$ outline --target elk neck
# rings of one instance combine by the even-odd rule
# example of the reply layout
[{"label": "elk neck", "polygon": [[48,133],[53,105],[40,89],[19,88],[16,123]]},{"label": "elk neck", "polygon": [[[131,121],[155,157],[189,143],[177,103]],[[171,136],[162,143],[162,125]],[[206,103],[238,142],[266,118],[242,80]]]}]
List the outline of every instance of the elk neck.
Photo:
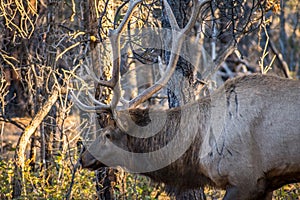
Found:
[{"label": "elk neck", "polygon": [[[202,139],[209,129],[211,114],[211,100],[207,97],[192,103],[179,107],[166,110],[133,109],[129,110],[132,119],[138,126],[146,126],[151,123],[161,120],[162,116],[165,116],[165,120],[159,131],[153,136],[146,138],[138,138],[128,135],[127,138],[127,144],[129,151],[137,153],[144,153],[156,151],[162,148],[168,144],[179,134],[180,138],[173,148],[178,149],[187,144],[187,146],[182,155],[174,155],[179,157],[175,161],[164,167],[155,171],[143,173],[145,175],[158,182],[163,182],[167,185],[180,189],[191,188],[206,185],[208,184],[213,185],[207,177],[203,174],[200,159],[200,154],[202,146]],[[166,154],[161,155],[166,159],[170,156],[171,158],[173,152],[170,152],[170,155]],[[149,163],[154,165],[157,163]]]}]

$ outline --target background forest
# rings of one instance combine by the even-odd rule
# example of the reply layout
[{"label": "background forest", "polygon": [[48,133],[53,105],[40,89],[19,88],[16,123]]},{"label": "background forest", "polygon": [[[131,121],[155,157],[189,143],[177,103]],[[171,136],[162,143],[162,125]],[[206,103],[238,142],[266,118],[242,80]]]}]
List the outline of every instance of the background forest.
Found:
[{"label": "background forest", "polygon": [[[153,183],[147,178],[134,174],[129,174],[121,170],[106,168],[96,171],[78,170],[77,160],[83,148],[84,136],[91,131],[89,117],[83,117],[84,112],[76,106],[70,91],[81,91],[82,86],[89,85],[94,91],[95,99],[108,104],[112,97],[111,89],[98,85],[95,79],[108,80],[111,75],[111,51],[108,37],[110,29],[116,29],[121,22],[128,7],[129,1],[95,0],[82,1],[78,0],[0,0],[0,107],[0,199],[220,199],[225,192],[209,188],[201,188],[181,194],[171,195],[165,192],[166,187],[162,184]],[[284,77],[300,79],[300,0],[269,0],[263,1],[253,0],[209,0],[201,11],[193,28],[189,34],[191,42],[197,50],[185,50],[190,59],[197,60],[195,68],[185,59],[179,59],[175,73],[165,88],[142,105],[145,106],[177,107],[207,94],[207,90],[211,90],[223,84],[225,80],[242,74],[259,73],[271,73]],[[144,47],[141,40],[147,36],[141,34],[147,28],[171,29],[162,0],[145,0],[137,6],[121,38],[121,67],[123,98],[130,100],[154,83],[160,75],[160,70],[164,70],[160,63],[168,63],[170,54],[167,50]],[[178,24],[182,29],[190,17],[193,2],[189,0],[168,0]],[[274,199],[300,199],[300,184],[290,184],[274,192]],[[99,129],[107,126],[108,113],[98,113],[92,120],[96,120]],[[161,43],[167,46],[173,42],[171,36],[167,33],[158,33],[163,39]]]}]

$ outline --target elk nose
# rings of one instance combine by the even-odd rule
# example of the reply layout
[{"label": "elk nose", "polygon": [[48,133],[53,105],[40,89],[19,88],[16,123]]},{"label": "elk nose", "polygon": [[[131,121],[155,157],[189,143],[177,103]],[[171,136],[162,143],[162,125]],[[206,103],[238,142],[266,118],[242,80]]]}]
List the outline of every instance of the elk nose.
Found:
[{"label": "elk nose", "polygon": [[80,170],[84,167],[82,167],[82,163],[81,156],[78,160],[77,165],[78,165],[78,169]]},{"label": "elk nose", "polygon": [[78,163],[80,167],[80,169],[85,168],[86,168],[86,166],[89,161],[85,156],[85,154],[88,152],[84,151],[80,154],[80,155],[78,159]]},{"label": "elk nose", "polygon": [[80,166],[81,169],[82,167],[83,162],[82,157],[83,153],[86,151],[86,147],[82,144],[81,145],[81,149],[80,150],[78,162]]}]

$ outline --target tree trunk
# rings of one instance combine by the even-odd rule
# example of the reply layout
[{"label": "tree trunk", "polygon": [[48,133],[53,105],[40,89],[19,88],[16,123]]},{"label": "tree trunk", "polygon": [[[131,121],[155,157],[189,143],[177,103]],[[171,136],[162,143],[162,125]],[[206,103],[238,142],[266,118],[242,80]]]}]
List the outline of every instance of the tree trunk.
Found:
[{"label": "tree trunk", "polygon": [[[195,98],[194,93],[194,89],[192,85],[193,81],[193,66],[187,61],[181,58],[178,59],[176,70],[174,74],[168,83],[167,87],[167,91],[169,106],[170,108],[179,106],[185,104],[189,102]],[[181,29],[187,24],[188,20],[186,13],[189,7],[189,1],[182,0],[178,1],[174,0],[168,0],[178,24]],[[163,10],[162,25],[163,28],[170,29],[170,24],[166,14],[165,15],[165,10]],[[167,64],[171,53],[167,52],[166,52],[164,56]],[[168,38],[167,42],[172,41],[168,39],[172,36],[168,35],[164,38]],[[183,45],[183,49],[188,47]],[[167,47],[171,45],[165,44]],[[187,52],[189,51],[184,51]]]},{"label": "tree trunk", "polygon": [[280,34],[279,39],[280,49],[281,55],[282,53],[283,60],[286,60],[287,54],[286,56],[287,40],[287,36],[285,28],[285,9],[286,5],[285,1],[283,1],[281,2],[282,6],[281,4],[280,17]]},{"label": "tree trunk", "polygon": [[25,192],[27,190],[24,186],[24,178],[22,174],[23,169],[24,167],[26,156],[26,148],[31,136],[33,135],[38,127],[42,122],[49,112],[52,107],[56,101],[59,93],[58,90],[54,90],[53,92],[48,99],[48,100],[38,112],[27,127],[25,129],[21,136],[20,137],[17,146],[16,156],[17,160],[17,164],[15,167],[16,173],[15,171],[13,194],[13,198],[17,198],[21,195],[22,187]]},{"label": "tree trunk", "polygon": [[[114,191],[113,186],[116,179],[116,170],[102,168],[97,171],[96,174],[97,185],[96,186],[97,194],[99,199],[113,199],[114,195]],[[103,80],[106,80],[110,79],[110,64],[102,60],[103,56],[101,52],[102,50],[97,43],[91,40],[89,48],[90,48],[89,53],[91,57],[91,67],[97,76],[98,77]],[[98,34],[98,23],[97,12],[99,12],[95,9],[99,6],[95,5],[96,1],[90,0],[85,3],[84,22],[86,32],[90,33],[90,36],[96,36],[100,37]],[[112,91],[108,88],[103,88],[100,84],[95,84],[95,98],[101,102],[108,104],[111,100],[111,95]],[[102,128],[106,127],[109,123],[110,115],[111,113],[102,112],[97,114],[97,120],[96,129]]]},{"label": "tree trunk", "polygon": [[50,96],[47,101],[32,120],[29,125],[25,128],[25,130],[21,136],[18,142],[17,148],[17,152],[18,164],[22,168],[23,168],[25,160],[26,159],[25,156],[26,147],[29,142],[30,138],[35,132],[38,127],[42,122],[49,112],[52,107],[56,101],[58,97],[59,92],[56,90],[54,90],[52,94]]},{"label": "tree trunk", "polygon": [[[193,79],[193,66],[187,61],[181,58],[178,59],[176,70],[167,85],[167,93],[169,106],[170,108],[179,106],[187,103],[194,100],[195,98],[193,84],[194,80]],[[191,1],[179,0],[167,0],[173,11],[175,17],[180,28],[182,28],[187,24],[188,20],[186,13],[188,9],[189,3]],[[177,193],[175,190],[175,194],[176,199],[186,199],[190,200],[195,199],[206,199],[205,195],[202,188],[198,188],[200,189],[191,190],[183,192]],[[165,13],[165,10],[163,10],[162,23],[162,28],[170,28],[170,24],[168,19]],[[164,56],[167,64],[171,53],[167,52],[166,52]],[[186,45],[181,48],[188,48]],[[168,38],[172,36],[168,36],[164,38]]]}]

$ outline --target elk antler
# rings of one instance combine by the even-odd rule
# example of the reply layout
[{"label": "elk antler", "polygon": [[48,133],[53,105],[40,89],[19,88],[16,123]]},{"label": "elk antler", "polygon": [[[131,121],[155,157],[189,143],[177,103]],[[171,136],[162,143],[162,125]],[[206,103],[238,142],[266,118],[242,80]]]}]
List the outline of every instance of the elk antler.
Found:
[{"label": "elk antler", "polygon": [[113,61],[112,68],[113,66],[112,73],[112,78],[108,81],[98,81],[99,84],[112,88],[113,88],[113,98],[111,104],[111,108],[115,108],[120,100],[121,96],[120,75],[120,65],[121,61],[120,44],[120,36],[123,31],[125,28],[133,13],[133,11],[138,4],[142,2],[142,0],[132,0],[129,2],[129,6],[124,18],[121,22],[117,29],[113,30],[110,30],[109,34],[109,38],[111,43],[113,57]]},{"label": "elk antler", "polygon": [[131,17],[133,13],[134,8],[140,3],[143,1],[141,0],[132,0],[129,2],[129,6],[124,18],[121,22],[117,29],[113,30],[110,30],[109,34],[109,38],[111,43],[113,57],[112,70],[112,77],[111,79],[107,81],[96,79],[96,78],[93,73],[91,73],[87,68],[89,74],[91,74],[94,81],[99,84],[103,86],[109,87],[113,89],[113,98],[110,104],[111,105],[104,104],[97,100],[90,94],[88,93],[89,97],[96,106],[90,106],[86,105],[80,101],[72,91],[71,92],[72,95],[74,99],[77,103],[78,107],[86,111],[90,111],[103,110],[111,109],[116,107],[121,98],[120,74],[121,53],[120,52],[120,36]]},{"label": "elk antler", "polygon": [[174,15],[167,1],[168,0],[164,0],[164,3],[168,18],[171,25],[172,33],[172,41],[171,54],[170,59],[168,65],[164,74],[155,84],[143,91],[140,95],[133,99],[129,102],[129,107],[135,107],[146,100],[150,98],[153,94],[157,92],[164,86],[165,86],[170,79],[175,70],[176,66],[180,53],[183,41],[186,35],[194,25],[201,9],[205,3],[210,2],[208,1],[196,1],[194,4],[191,17],[189,20],[188,24],[182,29],[180,29],[178,25]]},{"label": "elk antler", "polygon": [[[165,86],[172,76],[175,70],[176,66],[180,53],[182,45],[186,35],[191,29],[194,25],[201,9],[209,0],[203,0],[195,1],[193,6],[192,13],[188,23],[184,28],[180,29],[178,25],[175,17],[170,6],[166,0],[164,0],[165,9],[171,25],[172,33],[172,41],[171,54],[169,62],[164,73],[158,81],[153,85],[145,90],[140,94],[136,97],[130,101],[125,103],[130,109],[137,106],[151,97],[155,93],[159,91],[163,86]],[[131,0],[129,3],[129,7],[123,19],[118,28],[109,32],[109,37],[111,44],[113,57],[112,72],[112,77],[109,81],[99,80],[95,81],[99,84],[103,86],[109,87],[113,89],[113,97],[110,105],[103,104],[95,99],[89,94],[90,98],[96,106],[92,107],[88,106],[84,106],[83,103],[79,102],[78,98],[74,98],[84,110],[101,109],[110,109],[114,110],[120,100],[122,101],[121,97],[120,74],[121,53],[120,52],[120,36],[126,25],[130,19],[133,13],[134,8],[143,1],[141,0]]]}]

